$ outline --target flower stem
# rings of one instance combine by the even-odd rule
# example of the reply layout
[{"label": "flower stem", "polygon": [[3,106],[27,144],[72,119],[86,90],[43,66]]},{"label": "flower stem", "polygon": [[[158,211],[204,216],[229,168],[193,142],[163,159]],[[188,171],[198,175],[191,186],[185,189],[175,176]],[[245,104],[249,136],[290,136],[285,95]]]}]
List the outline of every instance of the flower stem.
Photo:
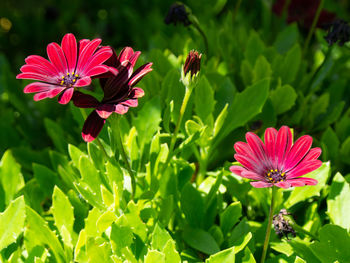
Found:
[{"label": "flower stem", "polygon": [[290,221],[293,228],[296,232],[302,233],[309,236],[310,237],[315,240],[319,240],[319,238],[310,232],[306,230],[297,224],[296,223],[293,218],[289,217],[288,218]]},{"label": "flower stem", "polygon": [[121,136],[119,127],[119,123],[120,117],[118,116],[116,120],[117,124],[116,126],[117,128],[115,129],[117,142],[118,147],[121,153],[122,158],[125,164],[126,168],[127,169],[131,179],[132,193],[132,199],[134,198],[136,190],[136,181],[134,173],[131,168],[128,158],[125,151]]},{"label": "flower stem", "polygon": [[98,137],[94,140],[97,142],[97,143],[100,149],[103,153],[105,158],[107,159],[105,160],[109,160],[109,157],[103,145]]},{"label": "flower stem", "polygon": [[260,263],[264,263],[265,261],[265,259],[269,242],[269,241],[271,230],[273,215],[274,208],[275,202],[275,196],[277,189],[274,185],[272,188],[272,192],[270,209],[269,214],[267,227],[264,244],[263,246],[263,250]]},{"label": "flower stem", "polygon": [[307,49],[312,36],[315,30],[321,12],[324,4],[324,0],[321,0],[318,7],[315,15],[310,29],[307,36],[304,46],[303,51],[303,53],[304,55]]},{"label": "flower stem", "polygon": [[174,132],[171,138],[171,144],[170,142],[169,152],[165,163],[163,167],[162,171],[167,168],[169,162],[172,156],[178,133],[181,126],[182,121],[184,113],[185,113],[188,102],[193,89],[193,85],[191,84],[190,83],[190,87],[186,87],[185,95],[180,109],[179,117],[176,124]]},{"label": "flower stem", "polygon": [[208,49],[208,40],[204,32],[201,28],[197,19],[196,18],[192,18],[194,19],[191,19],[191,21],[193,25],[198,31],[202,37],[204,41],[205,49],[205,53],[208,58],[209,47]]}]

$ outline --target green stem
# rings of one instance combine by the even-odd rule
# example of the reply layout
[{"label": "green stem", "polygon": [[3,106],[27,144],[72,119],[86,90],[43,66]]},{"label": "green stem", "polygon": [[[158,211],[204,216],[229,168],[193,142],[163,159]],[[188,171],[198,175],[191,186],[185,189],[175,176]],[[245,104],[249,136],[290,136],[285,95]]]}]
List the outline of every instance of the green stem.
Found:
[{"label": "green stem", "polygon": [[171,159],[174,148],[179,130],[180,129],[184,113],[185,113],[188,102],[193,89],[193,85],[191,84],[190,83],[190,87],[186,87],[185,95],[180,109],[179,117],[176,124],[175,129],[173,135],[172,133],[171,141],[167,158],[162,170],[162,172],[166,169],[170,160]]},{"label": "green stem", "polygon": [[103,153],[107,161],[108,159],[109,161],[109,157],[103,145],[98,137],[94,140],[97,142],[97,143],[100,149]]},{"label": "green stem", "polygon": [[235,6],[232,17],[233,19],[234,22],[235,20],[235,19],[238,13],[242,0],[238,0]]},{"label": "green stem", "polygon": [[313,239],[315,240],[319,240],[319,238],[310,232],[306,230],[297,224],[295,223],[294,219],[293,219],[290,217],[288,217],[289,221],[290,219],[291,225],[296,232],[302,233],[309,236]]},{"label": "green stem", "polygon": [[191,20],[191,21],[193,25],[198,31],[202,37],[204,41],[205,49],[206,56],[208,57],[209,48],[208,47],[208,41],[206,36],[204,32],[201,28],[196,18],[194,19]]},{"label": "green stem", "polygon": [[270,237],[272,223],[274,207],[275,203],[275,196],[277,189],[274,185],[272,188],[272,190],[271,203],[270,208],[268,220],[267,227],[264,244],[263,246],[263,250],[261,258],[261,263],[264,263],[266,255]]},{"label": "green stem", "polygon": [[127,169],[131,179],[132,193],[132,199],[134,198],[136,190],[136,181],[134,173],[131,168],[128,158],[125,151],[121,136],[119,127],[119,123],[120,117],[118,116],[116,120],[117,123],[116,128],[117,126],[115,133],[116,131],[117,143],[118,147],[121,153],[121,155]]},{"label": "green stem", "polygon": [[308,33],[304,46],[303,51],[303,53],[304,55],[307,50],[309,43],[314,32],[321,12],[324,4],[324,0],[321,0],[317,10],[311,26],[311,28]]}]

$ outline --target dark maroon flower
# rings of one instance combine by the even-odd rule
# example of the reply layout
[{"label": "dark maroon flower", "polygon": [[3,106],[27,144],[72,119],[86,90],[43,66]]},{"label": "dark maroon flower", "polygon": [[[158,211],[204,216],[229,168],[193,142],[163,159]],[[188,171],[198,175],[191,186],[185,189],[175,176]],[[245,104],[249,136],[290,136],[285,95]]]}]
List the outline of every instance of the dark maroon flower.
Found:
[{"label": "dark maroon flower", "polygon": [[185,62],[183,70],[184,72],[184,76],[185,76],[189,73],[191,74],[191,78],[199,73],[202,54],[200,54],[196,51],[195,50],[191,50],[188,55]]},{"label": "dark maroon flower", "polygon": [[180,3],[176,3],[172,4],[164,21],[167,24],[173,23],[175,25],[179,22],[184,24],[184,26],[189,26],[191,23],[188,16],[189,16],[189,12],[186,10],[186,6],[184,4]]},{"label": "dark maroon flower", "polygon": [[144,91],[142,89],[135,86],[144,76],[152,70],[152,63],[147,63],[140,67],[133,73],[133,69],[137,60],[141,53],[138,51],[134,52],[132,48],[126,46],[120,53],[118,57],[114,51],[112,57],[106,61],[106,65],[110,66],[115,68],[114,75],[110,76],[107,74],[100,76],[101,86],[104,92],[104,96],[101,102],[96,99],[92,96],[76,91],[73,96],[73,102],[75,106],[82,108],[94,108],[95,110],[89,115],[84,124],[82,134],[83,139],[88,142],[92,141],[97,137],[103,126],[107,118],[114,112],[118,114],[124,114],[128,111],[129,107],[137,107],[138,103],[138,99],[144,95]]},{"label": "dark maroon flower", "polygon": [[321,160],[317,160],[321,153],[321,148],[311,148],[312,142],[312,138],[307,135],[301,136],[293,145],[293,137],[289,127],[283,125],[278,132],[275,128],[266,128],[265,137],[265,145],[256,134],[249,132],[246,135],[247,143],[241,142],[235,143],[234,147],[236,151],[235,158],[244,167],[235,165],[230,167],[231,172],[242,177],[252,179],[258,181],[250,182],[252,186],[259,188],[277,186],[283,188],[287,188],[296,186],[313,185],[317,185],[317,180],[311,178],[299,177],[319,168],[322,164]]},{"label": "dark maroon flower", "polygon": [[36,55],[28,56],[25,60],[26,64],[19,69],[23,72],[17,75],[17,79],[32,79],[41,81],[43,82],[35,82],[28,85],[24,88],[24,93],[35,93],[34,98],[35,102],[46,98],[52,98],[60,94],[58,101],[62,104],[67,104],[71,99],[75,88],[86,86],[91,83],[91,77],[108,72],[110,69],[107,65],[102,65],[112,54],[112,48],[100,46],[101,39],[95,39],[91,41],[86,39],[80,40],[78,45],[74,34],[68,33],[63,37],[61,46],[56,43],[50,43],[47,47],[47,53],[50,61],[40,56]]},{"label": "dark maroon flower", "polygon": [[338,42],[338,46],[343,46],[346,42],[350,41],[350,28],[349,24],[346,21],[338,19],[329,25],[328,33],[325,37],[325,40],[329,43],[327,44],[332,45]]},{"label": "dark maroon flower", "polygon": [[[291,0],[288,7],[284,6],[287,4],[287,0],[276,0],[273,6],[272,10],[276,15],[281,16],[283,11],[287,8],[287,24],[288,23],[298,22],[300,26],[301,26],[307,29],[310,29],[320,2],[320,0]],[[322,28],[327,24],[331,23],[335,18],[335,14],[324,9],[323,9],[320,14],[317,24],[317,26]]]}]

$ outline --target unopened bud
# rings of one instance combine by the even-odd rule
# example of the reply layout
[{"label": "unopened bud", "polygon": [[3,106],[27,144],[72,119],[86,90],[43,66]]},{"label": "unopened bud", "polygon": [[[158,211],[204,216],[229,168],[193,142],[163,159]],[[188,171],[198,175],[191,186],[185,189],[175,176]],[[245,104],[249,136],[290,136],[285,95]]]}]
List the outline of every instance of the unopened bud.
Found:
[{"label": "unopened bud", "polygon": [[189,26],[191,23],[190,19],[189,21],[189,16],[190,12],[186,6],[184,4],[176,2],[177,3],[172,4],[164,21],[167,24],[173,23],[175,26],[177,23],[177,22],[185,24],[183,25],[185,26]]},{"label": "unopened bud", "polygon": [[349,24],[345,21],[341,20],[336,20],[330,24],[329,27],[328,33],[325,37],[325,40],[329,43],[327,44],[332,45],[338,42],[338,46],[343,46],[346,42],[350,41],[350,28]]},{"label": "unopened bud", "polygon": [[200,54],[196,51],[195,50],[191,50],[188,55],[185,62],[183,69],[185,77],[189,72],[191,75],[191,77],[198,74],[200,70],[200,65],[202,54]]}]

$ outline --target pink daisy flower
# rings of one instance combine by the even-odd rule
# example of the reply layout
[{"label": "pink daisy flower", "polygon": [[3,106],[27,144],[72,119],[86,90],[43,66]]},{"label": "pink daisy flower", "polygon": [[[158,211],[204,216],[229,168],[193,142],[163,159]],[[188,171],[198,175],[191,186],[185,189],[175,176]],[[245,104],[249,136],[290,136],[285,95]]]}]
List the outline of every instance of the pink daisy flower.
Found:
[{"label": "pink daisy flower", "polygon": [[82,136],[85,141],[90,142],[96,138],[103,127],[105,121],[113,112],[119,114],[124,114],[128,111],[129,107],[138,107],[138,99],[144,95],[144,91],[142,89],[135,86],[144,76],[152,70],[152,63],[147,63],[140,67],[134,72],[132,71],[141,52],[138,51],[134,52],[132,48],[126,46],[120,53],[118,57],[114,51],[112,57],[105,63],[109,66],[114,67],[113,75],[111,76],[110,72],[102,75],[100,79],[101,84],[104,94],[104,96],[101,102],[92,96],[90,95],[79,92],[75,92],[73,96],[73,102],[75,106],[82,108],[96,108],[88,117],[85,122],[83,127]]},{"label": "pink daisy flower", "polygon": [[112,54],[112,48],[100,46],[101,39],[95,39],[91,41],[86,39],[80,40],[78,44],[74,35],[69,33],[63,37],[61,46],[56,43],[50,43],[47,47],[47,52],[49,60],[37,55],[28,56],[25,60],[26,64],[21,67],[21,73],[17,75],[17,79],[30,79],[42,81],[43,82],[35,82],[28,85],[24,88],[24,93],[36,93],[33,100],[38,101],[47,98],[52,98],[60,94],[57,101],[62,104],[67,104],[71,99],[75,88],[86,86],[91,83],[91,77],[108,72],[110,69],[107,65],[102,65]]},{"label": "pink daisy flower", "polygon": [[308,185],[316,185],[318,181],[312,178],[300,177],[317,169],[322,165],[321,161],[316,159],[321,155],[321,148],[311,148],[312,142],[312,138],[307,135],[301,136],[293,145],[293,137],[289,127],[284,126],[278,131],[272,127],[265,130],[265,143],[255,134],[249,131],[246,135],[247,143],[241,142],[237,142],[234,146],[236,153],[234,157],[243,166],[231,166],[230,171],[237,175],[250,179],[257,180],[249,183],[254,187],[261,188],[274,186],[285,188]]}]

